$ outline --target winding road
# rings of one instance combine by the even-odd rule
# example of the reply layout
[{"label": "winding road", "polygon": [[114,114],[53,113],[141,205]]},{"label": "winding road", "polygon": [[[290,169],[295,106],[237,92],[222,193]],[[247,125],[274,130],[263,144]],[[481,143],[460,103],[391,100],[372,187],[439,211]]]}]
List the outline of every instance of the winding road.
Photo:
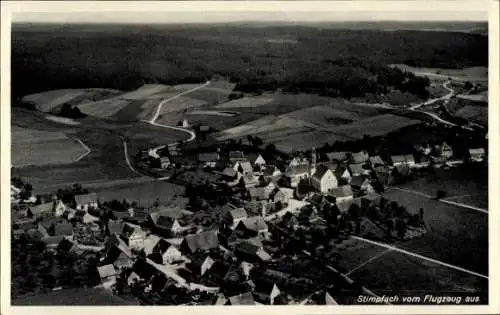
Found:
[{"label": "winding road", "polygon": [[415,110],[423,106],[425,106],[430,105],[439,101],[445,100],[446,101],[450,100],[453,96],[455,92],[452,88],[450,88],[449,84],[451,84],[451,81],[448,81],[443,84],[443,86],[444,88],[449,91],[449,93],[441,97],[432,99],[417,105],[410,107],[410,110]]}]

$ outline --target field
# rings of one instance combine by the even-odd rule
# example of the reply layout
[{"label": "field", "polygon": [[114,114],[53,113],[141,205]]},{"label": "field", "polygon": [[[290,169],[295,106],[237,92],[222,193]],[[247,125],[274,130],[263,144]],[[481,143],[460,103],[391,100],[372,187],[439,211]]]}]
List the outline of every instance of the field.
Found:
[{"label": "field", "polygon": [[215,106],[215,108],[223,109],[232,108],[230,109],[245,108],[252,108],[266,105],[272,102],[273,98],[272,97],[264,96],[257,96],[255,97],[246,97],[234,100]]},{"label": "field", "polygon": [[[407,192],[396,190],[391,190],[382,195],[387,199],[395,201],[404,206],[411,213],[418,213],[420,208],[424,208],[424,218],[428,231],[423,237],[402,243],[398,247],[432,258],[484,274],[488,274],[488,215],[473,210],[451,205]],[[468,259],[472,256],[476,259]]]},{"label": "field", "polygon": [[133,184],[128,187],[121,187],[109,188],[98,191],[98,196],[100,201],[110,201],[114,199],[122,201],[121,200],[125,199],[129,202],[137,202],[138,205],[144,207],[151,207],[157,200],[160,204],[184,207],[186,202],[182,196],[184,193],[184,187],[170,183],[161,181],[155,181],[155,182],[140,184]]},{"label": "field", "polygon": [[371,290],[380,295],[418,296],[422,297],[427,294],[432,294],[438,296],[480,296],[480,304],[487,304],[488,294],[488,280],[427,261],[401,253],[392,251],[387,253],[353,272],[351,277]]},{"label": "field", "polygon": [[454,80],[459,81],[466,81],[483,83],[487,84],[488,80],[488,67],[471,67],[460,69],[453,69],[431,68],[421,68],[411,67],[406,65],[398,64],[399,65],[392,65],[406,71],[412,72],[416,75],[428,76],[430,78],[445,78],[450,77]]},{"label": "field", "polygon": [[11,131],[12,143],[12,163],[13,167],[39,166],[43,165],[66,164],[74,162],[78,157],[87,152],[83,146],[75,140],[70,138],[61,132],[42,131],[34,129],[30,129],[15,127]]},{"label": "field", "polygon": [[118,306],[131,305],[137,305],[137,303],[123,299],[102,288],[78,288],[74,289],[66,289],[56,292],[26,296],[12,300],[12,305],[17,306],[56,306],[60,305],[69,306],[94,306],[99,305],[103,306],[112,305]]}]

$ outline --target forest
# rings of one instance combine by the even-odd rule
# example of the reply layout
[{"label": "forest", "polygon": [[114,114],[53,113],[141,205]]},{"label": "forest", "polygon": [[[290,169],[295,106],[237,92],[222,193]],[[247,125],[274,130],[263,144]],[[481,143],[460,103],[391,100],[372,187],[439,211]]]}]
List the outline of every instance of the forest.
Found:
[{"label": "forest", "polygon": [[26,26],[14,25],[12,33],[12,90],[14,99],[29,94],[53,89],[70,88],[111,88],[125,90],[134,89],[146,83],[177,84],[181,83],[202,82],[213,77],[223,77],[237,83],[237,90],[254,93],[282,88],[292,92],[308,92],[347,97],[379,92],[392,88],[426,97],[424,90],[425,82],[388,69],[387,64],[402,63],[419,67],[458,68],[488,65],[488,36],[468,33],[403,30],[399,31],[331,29],[308,26],[268,26],[264,27],[207,25],[187,27],[165,25],[152,27],[142,26],[58,26],[45,27],[36,25]]}]

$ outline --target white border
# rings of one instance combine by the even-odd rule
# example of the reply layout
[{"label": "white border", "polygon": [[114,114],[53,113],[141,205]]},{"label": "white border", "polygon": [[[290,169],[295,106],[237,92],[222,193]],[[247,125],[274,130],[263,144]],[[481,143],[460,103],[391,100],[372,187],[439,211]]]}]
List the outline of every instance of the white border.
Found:
[{"label": "white border", "polygon": [[[500,259],[498,226],[500,217],[497,210],[499,204],[498,196],[500,172],[499,163],[499,99],[498,90],[493,87],[500,87],[499,74],[499,2],[492,0],[451,1],[446,0],[438,1],[380,1],[296,1],[288,2],[266,1],[256,1],[214,2],[210,1],[162,2],[139,1],[135,2],[93,1],[41,1],[37,2],[23,1],[1,2],[1,48],[1,153],[1,237],[1,308],[1,314],[28,314],[32,312],[39,314],[89,314],[113,312],[117,314],[136,314],[144,312],[155,314],[164,314],[170,312],[189,314],[223,313],[228,311],[234,314],[326,314],[336,313],[353,314],[500,314],[499,265]],[[154,6],[154,11],[176,12],[185,11],[193,12],[208,11],[235,12],[240,11],[352,11],[425,11],[432,12],[488,10],[489,14],[490,63],[489,80],[490,93],[489,98],[489,164],[489,209],[489,251],[490,255],[489,268],[490,287],[489,294],[490,306],[339,306],[335,307],[317,306],[279,306],[269,307],[263,306],[241,307],[143,307],[10,307],[10,205],[9,201],[10,163],[10,25],[12,12],[57,12],[69,14],[76,12],[100,12],[102,17],[102,12],[132,12],[137,13],[151,11]]]}]

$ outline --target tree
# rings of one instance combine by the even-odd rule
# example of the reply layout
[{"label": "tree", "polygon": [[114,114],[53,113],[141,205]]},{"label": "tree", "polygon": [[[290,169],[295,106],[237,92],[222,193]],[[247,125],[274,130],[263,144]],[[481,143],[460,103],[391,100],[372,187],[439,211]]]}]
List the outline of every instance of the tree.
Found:
[{"label": "tree", "polygon": [[470,81],[466,81],[464,84],[464,89],[469,90],[471,90],[473,87],[472,83]]},{"label": "tree", "polygon": [[407,226],[404,220],[402,219],[397,219],[396,224],[396,230],[398,237],[400,237],[402,239],[405,237],[407,229]]},{"label": "tree", "polygon": [[438,200],[446,197],[447,193],[446,195],[446,191],[442,190],[438,190],[436,195],[436,199]]},{"label": "tree", "polygon": [[307,179],[301,179],[298,184],[297,187],[297,192],[301,195],[306,195],[311,189],[309,182]]},{"label": "tree", "polygon": [[424,216],[424,209],[422,208],[419,209],[419,214],[420,220],[422,220],[423,222]]}]

